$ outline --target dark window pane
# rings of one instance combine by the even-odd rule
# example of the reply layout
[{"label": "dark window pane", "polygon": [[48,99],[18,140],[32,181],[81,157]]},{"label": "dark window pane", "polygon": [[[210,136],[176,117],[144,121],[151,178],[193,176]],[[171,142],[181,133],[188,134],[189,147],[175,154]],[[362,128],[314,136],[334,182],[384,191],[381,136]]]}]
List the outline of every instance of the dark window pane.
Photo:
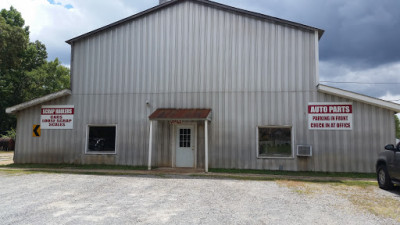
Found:
[{"label": "dark window pane", "polygon": [[179,147],[189,147],[192,145],[190,144],[191,138],[191,134],[190,136],[191,130],[189,129],[180,129],[179,132],[180,133],[179,138]]},{"label": "dark window pane", "polygon": [[113,152],[115,151],[116,131],[116,127],[89,127],[89,136],[88,151],[102,151]]},{"label": "dark window pane", "polygon": [[289,157],[292,155],[291,138],[291,128],[258,128],[259,142],[259,147],[258,151],[260,156],[275,157]]}]

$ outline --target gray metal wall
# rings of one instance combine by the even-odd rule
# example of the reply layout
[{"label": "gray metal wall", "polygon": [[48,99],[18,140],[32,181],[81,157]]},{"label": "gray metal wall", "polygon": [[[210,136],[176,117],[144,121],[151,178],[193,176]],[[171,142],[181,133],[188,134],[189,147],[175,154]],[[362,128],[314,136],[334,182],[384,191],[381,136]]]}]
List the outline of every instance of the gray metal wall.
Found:
[{"label": "gray metal wall", "polygon": [[[393,112],[353,101],[353,117],[354,129],[350,131],[319,131],[307,130],[307,106],[309,102],[344,102],[349,100],[318,93],[315,86],[317,82],[315,48],[317,39],[314,31],[302,30],[221,11],[190,2],[183,2],[139,19],[90,37],[73,44],[72,81],[72,95],[46,104],[70,104],[75,106],[74,130],[42,130],[42,138],[32,138],[32,124],[40,124],[40,105],[18,113],[17,138],[15,160],[19,163],[102,163],[128,165],[147,165],[149,126],[148,116],[158,108],[211,108],[213,114],[209,135],[209,166],[216,168],[242,168],[298,170],[372,172],[376,156],[385,144],[394,141],[394,131]],[[310,143],[313,147],[313,158],[274,159],[256,159],[256,127],[264,125],[293,125],[294,145]],[[117,155],[84,155],[87,124],[117,124]],[[171,125],[167,122],[156,122],[154,130],[153,166],[171,166]],[[198,166],[204,167],[204,125],[198,123]]]}]

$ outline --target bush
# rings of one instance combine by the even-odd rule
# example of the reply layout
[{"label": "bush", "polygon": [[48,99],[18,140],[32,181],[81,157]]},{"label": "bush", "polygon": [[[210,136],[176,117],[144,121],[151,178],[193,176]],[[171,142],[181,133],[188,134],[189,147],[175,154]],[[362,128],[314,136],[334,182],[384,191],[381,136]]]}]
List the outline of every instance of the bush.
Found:
[{"label": "bush", "polygon": [[10,138],[14,140],[16,139],[16,130],[13,128],[10,129],[12,130],[6,131],[6,134],[1,136],[3,138]]}]

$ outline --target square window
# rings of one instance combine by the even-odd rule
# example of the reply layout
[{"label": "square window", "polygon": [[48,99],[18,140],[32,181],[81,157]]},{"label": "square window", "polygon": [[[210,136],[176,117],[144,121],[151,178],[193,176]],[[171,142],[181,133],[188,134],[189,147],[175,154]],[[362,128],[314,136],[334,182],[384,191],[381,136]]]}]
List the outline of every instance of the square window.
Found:
[{"label": "square window", "polygon": [[94,152],[111,153],[115,153],[116,139],[116,126],[89,126],[89,134],[88,141],[87,152]]},{"label": "square window", "polygon": [[291,128],[287,127],[258,127],[258,156],[263,157],[280,157],[284,158],[291,157],[292,155]]}]

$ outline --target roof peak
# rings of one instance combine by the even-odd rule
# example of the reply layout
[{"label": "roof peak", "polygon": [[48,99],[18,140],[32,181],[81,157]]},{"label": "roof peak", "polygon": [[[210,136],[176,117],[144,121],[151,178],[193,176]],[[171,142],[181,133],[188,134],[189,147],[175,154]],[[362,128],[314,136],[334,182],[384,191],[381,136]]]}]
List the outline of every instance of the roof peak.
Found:
[{"label": "roof peak", "polygon": [[308,30],[317,31],[319,39],[323,36],[324,30],[313,27],[299,23],[274,17],[259,13],[237,8],[219,3],[207,0],[159,0],[160,4],[151,8],[120,20],[105,26],[99,28],[66,41],[66,43],[71,44],[81,39],[98,33],[111,28],[147,15],[159,10],[169,7],[173,5],[188,1],[226,11],[234,13],[259,19],[266,21],[270,21]]}]

